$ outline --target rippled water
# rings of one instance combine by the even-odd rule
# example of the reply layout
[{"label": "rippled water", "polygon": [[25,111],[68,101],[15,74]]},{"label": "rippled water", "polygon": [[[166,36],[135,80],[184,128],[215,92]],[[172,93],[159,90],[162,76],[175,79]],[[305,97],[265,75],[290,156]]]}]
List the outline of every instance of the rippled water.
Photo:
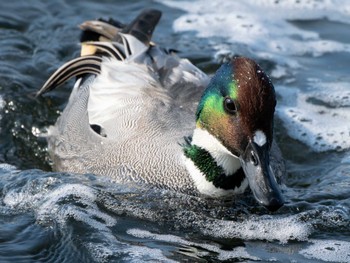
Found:
[{"label": "rippled water", "polygon": [[[0,13],[0,169],[0,262],[214,262],[222,261],[255,262],[350,262],[350,139],[350,61],[350,4],[345,1],[303,1],[212,1],[90,1],[70,3],[72,1],[37,1],[25,2],[17,0],[1,4]],[[180,55],[186,57],[210,75],[222,61],[233,55],[243,55],[255,58],[272,77],[278,96],[276,128],[277,138],[287,162],[288,172],[284,192],[288,203],[273,215],[257,205],[248,192],[236,200],[208,200],[158,189],[146,189],[130,185],[118,185],[101,176],[64,174],[51,172],[45,141],[38,136],[48,125],[53,124],[66,103],[72,83],[41,98],[34,98],[34,94],[57,67],[78,54],[78,23],[99,17],[112,17],[128,22],[144,7],[154,7],[163,11],[163,17],[155,33],[155,42],[181,51]]]}]

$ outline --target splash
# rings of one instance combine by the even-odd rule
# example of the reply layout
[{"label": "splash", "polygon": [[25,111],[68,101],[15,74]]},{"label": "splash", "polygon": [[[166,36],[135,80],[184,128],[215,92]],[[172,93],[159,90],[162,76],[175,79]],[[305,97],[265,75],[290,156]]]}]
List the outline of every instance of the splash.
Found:
[{"label": "splash", "polygon": [[[83,245],[88,249],[91,255],[95,258],[97,262],[107,262],[110,257],[123,246],[114,236],[112,233],[111,227],[117,223],[116,219],[102,211],[97,204],[97,193],[93,188],[79,183],[63,183],[60,176],[47,177],[37,174],[34,178],[27,180],[25,175],[21,179],[21,173],[13,174],[18,180],[5,194],[3,201],[4,205],[13,213],[22,213],[34,211],[37,224],[45,227],[54,228],[58,226],[60,230],[64,232],[68,231],[70,222],[77,222],[86,229],[85,231],[90,230],[95,232],[91,238],[88,234]],[[0,168],[5,169],[9,172],[14,171],[12,166],[1,165]],[[100,243],[95,241],[100,239]],[[32,171],[33,175],[36,171]]]},{"label": "splash", "polygon": [[[293,1],[277,1],[273,0],[267,1],[262,0],[258,1],[251,0],[245,1],[227,1],[221,0],[209,2],[204,0],[190,1],[168,1],[166,0],[161,2],[171,7],[178,8],[187,12],[174,22],[173,27],[176,32],[193,31],[197,33],[197,37],[207,38],[220,37],[225,39],[229,44],[216,43],[218,52],[223,52],[223,50],[233,50],[230,46],[233,42],[249,47],[252,51],[260,57],[280,61],[284,60],[289,66],[297,66],[299,62],[290,58],[285,60],[285,56],[295,55],[299,56],[307,54],[314,56],[319,56],[328,52],[341,51],[350,51],[350,45],[330,40],[321,39],[317,33],[300,29],[288,21],[293,20],[303,20],[322,19],[327,18],[332,21],[336,21],[346,23],[350,23],[350,3],[344,3],[344,1],[311,1],[307,0]],[[340,4],[343,8],[337,8]]]},{"label": "splash", "polygon": [[321,152],[329,150],[344,150],[350,148],[350,126],[347,124],[350,123],[350,97],[349,84],[340,82],[324,83],[317,82],[312,84],[319,88],[306,93],[302,93],[298,90],[285,87],[280,87],[278,92],[282,97],[282,105],[277,108],[278,115],[282,120],[286,128],[289,135],[294,138],[303,142],[315,151]]},{"label": "splash", "polygon": [[319,240],[313,239],[315,240],[310,240],[313,244],[306,248],[300,251],[299,253],[307,258],[319,260],[327,262],[336,262],[343,263],[350,262],[350,242],[343,241],[337,240]]},{"label": "splash", "polygon": [[0,97],[0,110],[4,108],[5,104],[5,102],[3,98],[2,97],[1,95]]},{"label": "splash", "polygon": [[291,240],[306,241],[312,229],[309,224],[299,221],[298,216],[292,216],[280,218],[267,216],[265,217],[253,217],[242,222],[228,221],[217,221],[207,226],[204,230],[204,234],[207,234],[211,236],[223,238],[239,238],[245,240],[263,240],[274,241],[278,240],[280,243],[285,244]]},{"label": "splash", "polygon": [[126,232],[133,236],[140,238],[149,239],[171,243],[178,245],[189,247],[193,247],[202,249],[205,251],[200,253],[197,251],[198,257],[199,255],[202,257],[208,254],[208,252],[213,252],[218,254],[218,260],[225,260],[241,258],[252,260],[260,260],[258,257],[252,256],[242,247],[237,247],[230,251],[228,250],[222,250],[219,246],[205,243],[200,243],[187,240],[177,236],[166,234],[167,235],[162,234],[158,234],[152,233],[148,231],[139,229],[130,229]]},{"label": "splash", "polygon": [[[0,111],[2,111],[6,104],[2,96],[0,94]],[[0,122],[2,118],[2,117],[1,113],[0,116]],[[0,130],[1,132],[1,128],[0,126]]]}]

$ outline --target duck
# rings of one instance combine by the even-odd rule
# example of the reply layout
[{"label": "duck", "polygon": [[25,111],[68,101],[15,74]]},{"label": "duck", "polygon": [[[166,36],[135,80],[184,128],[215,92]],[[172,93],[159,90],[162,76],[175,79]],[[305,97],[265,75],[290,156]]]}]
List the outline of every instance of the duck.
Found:
[{"label": "duck", "polygon": [[281,179],[286,174],[284,160],[274,137],[274,113],[276,105],[276,97],[274,87],[269,77],[254,60],[246,57],[234,57],[223,63],[211,78],[187,59],[179,57],[176,51],[158,46],[151,38],[162,14],[159,10],[148,9],[143,11],[127,25],[114,19],[87,21],[81,24],[81,55],[63,65],[51,76],[37,93],[39,97],[75,77],[75,83],[65,107],[55,124],[49,127],[46,136],[49,154],[55,171],[101,175],[123,183],[134,183],[194,195],[216,198],[234,197],[250,189],[257,203],[272,211],[278,210],[285,203],[281,189]]}]

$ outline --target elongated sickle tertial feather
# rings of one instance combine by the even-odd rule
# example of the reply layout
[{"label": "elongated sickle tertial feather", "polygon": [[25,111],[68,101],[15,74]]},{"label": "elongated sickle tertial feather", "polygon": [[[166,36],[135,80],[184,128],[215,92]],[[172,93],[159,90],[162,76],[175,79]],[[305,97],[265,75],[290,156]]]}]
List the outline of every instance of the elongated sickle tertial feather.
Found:
[{"label": "elongated sickle tertial feather", "polygon": [[41,89],[37,92],[37,96],[45,93],[61,85],[65,82],[74,77],[84,74],[100,74],[102,58],[98,56],[82,56],[84,57],[79,57],[70,61],[66,63],[57,70],[46,82]]},{"label": "elongated sickle tertial feather", "polygon": [[117,59],[117,60],[124,61],[126,57],[125,53],[123,49],[124,48],[119,48],[111,42],[99,42],[95,41],[97,42],[88,42],[82,43],[82,49],[83,51],[84,47],[91,46],[95,48],[94,54],[98,52],[99,51],[107,54],[111,57],[113,57]]},{"label": "elongated sickle tertial feather", "polygon": [[62,66],[50,77],[37,94],[37,96],[45,93],[61,85],[72,78],[77,77],[83,74],[100,74],[101,69],[102,57],[94,54],[106,54],[108,58],[109,56],[121,61],[124,61],[126,56],[122,48],[119,48],[111,42],[92,42],[88,42],[82,43],[82,50],[86,50],[91,46],[91,54],[84,56],[79,57],[68,62]]}]

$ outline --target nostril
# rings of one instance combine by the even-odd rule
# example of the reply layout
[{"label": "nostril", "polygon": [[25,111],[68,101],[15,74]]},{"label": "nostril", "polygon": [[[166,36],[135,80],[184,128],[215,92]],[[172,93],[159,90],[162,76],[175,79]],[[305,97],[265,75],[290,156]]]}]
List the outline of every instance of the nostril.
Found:
[{"label": "nostril", "polygon": [[251,151],[251,161],[254,166],[257,166],[258,164],[258,159],[254,151]]}]

